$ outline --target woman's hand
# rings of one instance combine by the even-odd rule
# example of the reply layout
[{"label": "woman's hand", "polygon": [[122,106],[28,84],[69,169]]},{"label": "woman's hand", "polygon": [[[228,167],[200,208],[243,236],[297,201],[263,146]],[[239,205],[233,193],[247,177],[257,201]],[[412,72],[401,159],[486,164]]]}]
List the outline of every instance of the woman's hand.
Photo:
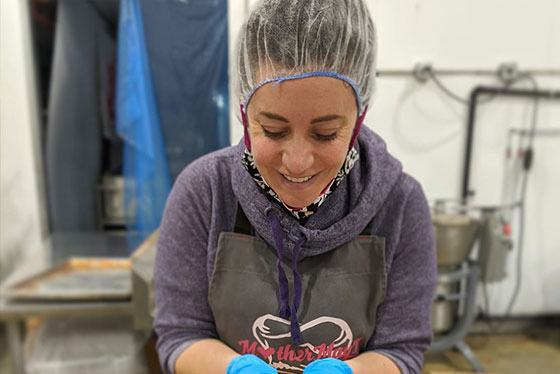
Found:
[{"label": "woman's hand", "polygon": [[226,374],[277,374],[277,370],[272,367],[259,358],[254,355],[248,354],[240,356],[233,358],[227,368]]},{"label": "woman's hand", "polygon": [[340,360],[332,358],[327,358],[323,359],[317,360],[311,363],[304,369],[303,374],[353,374],[352,369],[344,362]]}]

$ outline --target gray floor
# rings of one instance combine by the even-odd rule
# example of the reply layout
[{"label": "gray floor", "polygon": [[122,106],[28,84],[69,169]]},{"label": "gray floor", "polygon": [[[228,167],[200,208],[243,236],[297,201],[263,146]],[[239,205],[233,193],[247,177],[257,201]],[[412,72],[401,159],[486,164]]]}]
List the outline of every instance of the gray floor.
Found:
[{"label": "gray floor", "polygon": [[[546,330],[535,330],[527,333],[480,335],[471,336],[465,339],[489,374],[556,374],[560,372],[560,329],[548,329]],[[421,374],[447,374],[472,372],[472,367],[458,351],[449,351],[441,353],[428,353],[425,358],[424,368]]]},{"label": "gray floor", "polygon": [[[543,374],[556,374],[560,365],[560,328],[550,324],[546,329],[537,328],[525,333],[509,334],[479,335],[471,336],[467,340],[489,373],[512,374],[538,373]],[[445,374],[470,372],[472,369],[466,360],[457,352],[450,351],[443,353],[429,353],[426,357],[423,374]],[[0,374],[11,374],[6,337],[6,330],[4,325],[0,323]]]}]

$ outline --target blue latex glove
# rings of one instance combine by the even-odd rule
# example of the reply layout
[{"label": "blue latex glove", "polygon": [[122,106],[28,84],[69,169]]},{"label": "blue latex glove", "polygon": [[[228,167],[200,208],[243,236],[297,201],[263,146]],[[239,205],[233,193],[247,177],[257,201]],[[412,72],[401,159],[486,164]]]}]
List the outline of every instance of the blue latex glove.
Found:
[{"label": "blue latex glove", "polygon": [[247,354],[233,358],[227,367],[226,374],[278,374],[276,369],[269,365],[264,361],[256,356],[251,354]]},{"label": "blue latex glove", "polygon": [[303,374],[353,374],[353,372],[349,365],[342,361],[337,359],[331,358],[326,358],[324,359],[320,359],[312,362],[304,369]]}]

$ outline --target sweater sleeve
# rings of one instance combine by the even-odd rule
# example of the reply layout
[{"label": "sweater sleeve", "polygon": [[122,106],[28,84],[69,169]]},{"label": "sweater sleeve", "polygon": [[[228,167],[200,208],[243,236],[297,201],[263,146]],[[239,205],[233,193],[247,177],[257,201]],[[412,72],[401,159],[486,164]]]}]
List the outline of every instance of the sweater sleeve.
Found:
[{"label": "sweater sleeve", "polygon": [[387,289],[385,299],[378,309],[377,327],[373,336],[368,344],[367,350],[383,354],[395,362],[403,374],[417,374],[421,372],[423,361],[423,353],[429,346],[432,339],[431,314],[437,276],[435,243],[429,208],[423,192],[419,184],[413,180],[414,185],[406,200],[400,224],[395,224],[397,230],[400,225],[400,233],[397,237],[396,249],[387,271]]},{"label": "sweater sleeve", "polygon": [[200,170],[202,166],[195,161],[184,170],[177,180],[168,199],[160,228],[154,272],[156,304],[156,313],[154,327],[158,337],[157,348],[162,369],[167,373],[173,373],[174,364],[179,355],[194,342],[208,338],[218,338],[211,310],[208,303],[207,253],[211,206],[211,187]]}]

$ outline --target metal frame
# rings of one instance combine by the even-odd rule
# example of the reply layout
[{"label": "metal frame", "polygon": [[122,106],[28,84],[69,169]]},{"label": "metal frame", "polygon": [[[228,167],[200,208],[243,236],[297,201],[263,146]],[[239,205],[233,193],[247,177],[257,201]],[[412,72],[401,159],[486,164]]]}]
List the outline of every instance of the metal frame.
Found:
[{"label": "metal frame", "polygon": [[[476,372],[485,372],[485,369],[469,346],[465,343],[464,339],[467,335],[474,321],[476,313],[476,295],[477,285],[480,278],[480,266],[475,262],[467,262],[463,267],[457,270],[441,272],[438,276],[438,281],[446,283],[462,282],[464,278],[466,281],[465,291],[460,294],[458,298],[463,299],[463,307],[460,316],[452,329],[440,338],[434,341],[430,347],[431,351],[445,351],[455,347],[462,353],[472,366]],[[455,297],[456,295],[450,295]]]}]

